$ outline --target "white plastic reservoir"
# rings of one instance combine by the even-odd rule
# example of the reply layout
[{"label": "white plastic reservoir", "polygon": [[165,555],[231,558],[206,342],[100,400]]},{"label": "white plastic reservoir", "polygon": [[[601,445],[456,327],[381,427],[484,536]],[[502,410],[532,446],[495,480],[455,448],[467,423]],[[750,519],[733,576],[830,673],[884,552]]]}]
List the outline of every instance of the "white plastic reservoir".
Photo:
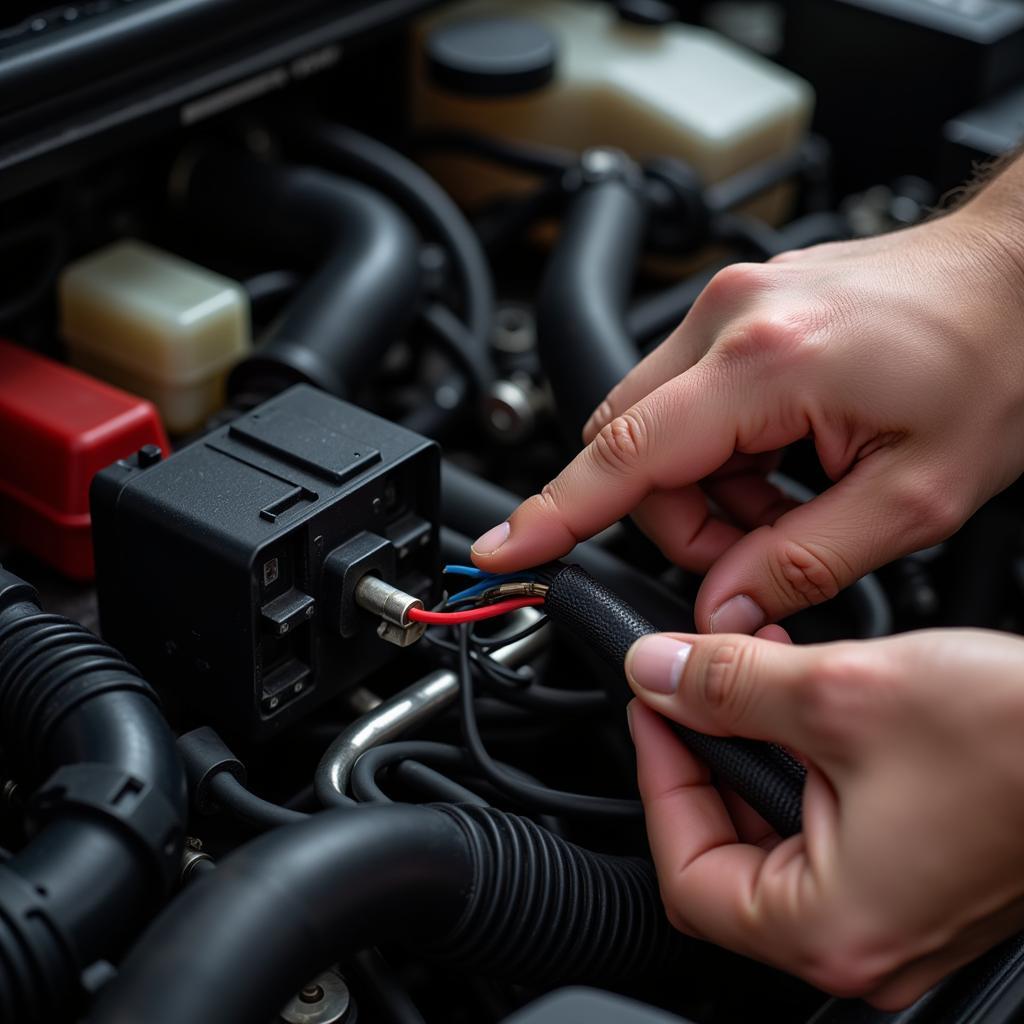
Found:
[{"label": "white plastic reservoir", "polygon": [[[688,160],[706,182],[715,182],[758,161],[791,151],[806,135],[813,107],[813,91],[806,81],[708,30],[676,22],[655,26],[625,21],[611,5],[590,0],[463,0],[421,20],[417,26],[411,106],[417,130],[464,130],[504,139],[568,147],[579,151],[594,145],[617,146],[639,159],[659,155]],[[432,30],[446,23],[495,17],[525,19],[547,28],[556,42],[555,72],[550,83],[517,95],[466,95],[435,83],[428,73],[423,44]],[[460,201],[472,205],[526,184],[531,180],[478,159],[437,154],[426,162]]]},{"label": "white plastic reservoir", "polygon": [[71,361],[78,367],[155,403],[169,432],[182,433],[201,427],[205,419],[223,405],[226,373],[251,347],[248,295],[238,283],[181,258],[137,240],[127,238],[81,258],[64,269],[59,284],[61,327]]}]

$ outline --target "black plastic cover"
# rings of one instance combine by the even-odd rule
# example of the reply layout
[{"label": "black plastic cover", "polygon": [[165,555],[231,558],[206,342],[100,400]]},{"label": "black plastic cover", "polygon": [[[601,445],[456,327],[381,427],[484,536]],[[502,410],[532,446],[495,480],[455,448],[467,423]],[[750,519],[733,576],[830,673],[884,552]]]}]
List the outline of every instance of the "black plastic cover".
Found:
[{"label": "black plastic cover", "polygon": [[431,32],[426,41],[426,55],[429,72],[436,83],[452,91],[470,95],[489,96],[517,95],[543,87],[554,78],[559,46],[554,35],[543,25],[524,18],[474,17],[442,24]]},{"label": "black plastic cover", "polygon": [[152,466],[141,468],[135,459],[119,462],[96,475],[91,498],[102,632],[158,687],[172,716],[194,711],[229,736],[263,739],[382,666],[396,650],[376,636],[376,619],[359,609],[341,630],[339,600],[346,553],[353,539],[369,532],[394,549],[378,566],[394,566],[388,580],[432,605],[439,597],[439,451],[433,442],[308,386],[298,385]]}]

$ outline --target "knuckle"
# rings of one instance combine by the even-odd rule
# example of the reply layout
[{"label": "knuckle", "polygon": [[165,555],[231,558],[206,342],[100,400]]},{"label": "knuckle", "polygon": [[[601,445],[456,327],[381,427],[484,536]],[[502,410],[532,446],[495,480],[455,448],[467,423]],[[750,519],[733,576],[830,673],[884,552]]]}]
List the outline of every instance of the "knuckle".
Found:
[{"label": "knuckle", "polygon": [[609,393],[608,397],[599,404],[592,414],[590,419],[585,427],[585,434],[597,432],[613,419],[613,401],[617,387]]},{"label": "knuckle", "polygon": [[699,684],[699,693],[705,705],[719,716],[733,720],[741,718],[746,710],[751,698],[751,690],[748,684],[752,671],[753,648],[745,643],[726,642],[716,646],[707,659]]},{"label": "knuckle", "polygon": [[788,604],[795,600],[802,605],[812,605],[831,599],[837,595],[847,579],[853,579],[856,575],[837,552],[820,543],[787,539],[781,546],[770,570],[780,597]]},{"label": "knuckle", "polygon": [[647,445],[647,430],[642,418],[631,410],[612,419],[599,430],[592,443],[593,452],[597,460],[605,467],[615,471],[632,470],[643,460]]},{"label": "knuckle", "polygon": [[739,300],[760,288],[765,281],[766,271],[764,265],[753,263],[735,263],[727,266],[717,272],[705,288],[705,293],[711,301],[729,303]]},{"label": "knuckle", "polygon": [[828,651],[812,672],[807,674],[801,683],[798,705],[801,709],[807,729],[834,748],[861,728],[870,715],[879,680],[877,671],[862,655],[856,647],[839,646]]},{"label": "knuckle", "polygon": [[940,476],[935,474],[902,483],[897,489],[894,498],[895,509],[901,520],[917,527],[924,543],[933,543],[946,538],[963,524],[965,517],[965,510],[956,488]]},{"label": "knuckle", "polygon": [[808,333],[799,323],[778,317],[760,317],[737,326],[719,345],[723,356],[736,360],[752,360],[766,361],[775,368],[791,370],[794,363],[808,355],[813,350],[806,342]]}]

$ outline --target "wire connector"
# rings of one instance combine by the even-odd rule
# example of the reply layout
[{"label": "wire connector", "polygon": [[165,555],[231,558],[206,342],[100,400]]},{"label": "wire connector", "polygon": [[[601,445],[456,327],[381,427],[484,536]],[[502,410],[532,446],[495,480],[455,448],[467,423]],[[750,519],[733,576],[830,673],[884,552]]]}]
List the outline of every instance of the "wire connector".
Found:
[{"label": "wire connector", "polygon": [[410,616],[410,612],[415,609],[423,610],[422,600],[404,592],[376,576],[366,574],[357,585],[354,594],[356,605],[382,618],[376,632],[382,639],[399,647],[406,647],[418,641],[426,630],[426,623],[414,621]]}]

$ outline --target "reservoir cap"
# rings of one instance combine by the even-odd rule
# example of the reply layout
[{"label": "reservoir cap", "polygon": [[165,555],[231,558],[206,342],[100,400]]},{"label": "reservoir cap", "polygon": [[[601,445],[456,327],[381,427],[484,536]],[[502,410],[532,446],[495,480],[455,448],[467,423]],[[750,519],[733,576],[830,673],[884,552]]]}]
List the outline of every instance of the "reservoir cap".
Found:
[{"label": "reservoir cap", "polygon": [[426,41],[426,56],[430,74],[435,83],[454,92],[479,96],[511,96],[533,91],[549,83],[554,75],[557,60],[558,44],[554,34],[542,25],[524,18],[506,17],[484,17],[452,21],[439,26],[430,33]]}]

